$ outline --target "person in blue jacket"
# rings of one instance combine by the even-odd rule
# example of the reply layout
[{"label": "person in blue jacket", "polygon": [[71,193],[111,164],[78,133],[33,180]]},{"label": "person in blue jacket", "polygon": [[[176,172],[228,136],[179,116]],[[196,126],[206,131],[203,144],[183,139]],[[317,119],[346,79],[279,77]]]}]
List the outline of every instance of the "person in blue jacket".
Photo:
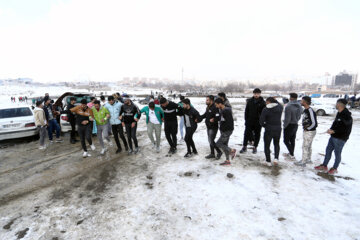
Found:
[{"label": "person in blue jacket", "polygon": [[[147,130],[148,135],[154,147],[159,154],[160,151],[160,145],[161,129],[164,118],[164,113],[162,109],[159,105],[155,105],[155,103],[154,102],[150,102],[148,106],[143,107],[140,111],[141,113],[145,113],[146,116]],[[154,129],[155,130],[156,140],[156,144],[153,135]]]},{"label": "person in blue jacket", "polygon": [[121,153],[122,149],[119,139],[119,135],[123,142],[126,151],[128,151],[128,146],[124,133],[123,127],[119,116],[122,104],[123,103],[116,101],[115,103],[115,98],[112,96],[108,96],[108,101],[105,105],[105,107],[109,110],[110,114],[110,122],[115,141],[118,149],[117,149],[116,153]]}]

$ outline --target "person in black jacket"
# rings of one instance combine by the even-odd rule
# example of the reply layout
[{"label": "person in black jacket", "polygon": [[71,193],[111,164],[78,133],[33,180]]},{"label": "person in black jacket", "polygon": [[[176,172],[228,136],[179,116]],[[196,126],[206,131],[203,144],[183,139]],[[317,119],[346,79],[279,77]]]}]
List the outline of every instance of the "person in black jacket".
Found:
[{"label": "person in black jacket", "polygon": [[[119,112],[120,119],[122,122],[122,126],[125,127],[128,139],[128,143],[129,147],[128,154],[132,154],[133,152],[136,154],[139,150],[138,143],[136,135],[137,127],[137,123],[141,116],[141,113],[138,107],[130,100],[129,96],[125,95],[123,99],[124,99],[124,103],[121,107],[120,114]],[[133,146],[132,141],[134,142],[135,147],[135,151],[133,150]]]},{"label": "person in black jacket", "polygon": [[[232,159],[234,159],[236,155],[236,149],[231,149],[228,145],[230,137],[231,136],[234,129],[234,122],[231,108],[225,106],[224,101],[220,98],[219,98],[215,100],[215,104],[218,109],[219,109],[220,117],[219,121],[220,123],[220,132],[221,134],[219,138],[216,143],[216,146],[221,149],[222,149],[225,154],[226,158],[226,160],[222,163],[219,165],[230,165],[230,154]],[[218,154],[217,159],[220,159],[222,154]]]},{"label": "person in black jacket", "polygon": [[178,126],[177,117],[180,113],[182,111],[180,106],[177,104],[171,101],[169,101],[165,98],[161,98],[160,101],[161,106],[164,112],[164,129],[166,138],[170,146],[169,153],[170,154],[172,154],[176,152],[177,146],[177,138]]},{"label": "person in black jacket", "polygon": [[338,112],[333,123],[331,128],[326,132],[331,135],[326,150],[326,154],[323,163],[320,165],[315,167],[316,170],[327,171],[327,166],[331,158],[332,152],[335,151],[335,162],[332,168],[327,173],[332,175],[337,173],[337,170],[341,161],[341,156],[342,150],[351,133],[352,129],[353,120],[350,111],[346,108],[347,100],[345,99],[338,99],[336,106]]},{"label": "person in black jacket", "polygon": [[183,157],[187,158],[190,157],[194,154],[198,154],[195,144],[193,140],[193,135],[195,132],[197,128],[197,124],[201,119],[201,117],[199,113],[195,108],[191,106],[190,100],[186,98],[182,101],[183,105],[183,109],[182,113],[184,116],[184,121],[186,133],[185,136],[185,140],[187,147],[187,152],[185,156]]},{"label": "person in black jacket", "polygon": [[66,110],[62,111],[61,112],[62,115],[63,113],[67,114],[68,120],[69,124],[70,122],[71,128],[70,143],[75,144],[77,141],[75,136],[76,134],[76,127],[75,129],[76,124],[75,113],[73,113],[69,110],[75,107],[76,99],[75,97],[71,97],[70,99],[70,103],[66,106]]},{"label": "person in black jacket", "polygon": [[210,95],[206,97],[206,104],[207,106],[206,111],[202,116],[201,114],[201,119],[206,119],[205,122],[207,129],[208,141],[209,141],[211,153],[204,158],[208,159],[215,158],[215,150],[217,151],[217,155],[221,155],[221,151],[220,150],[216,145],[214,140],[215,140],[218,130],[218,126],[219,116],[220,118],[219,109],[215,107],[214,99],[214,95]]},{"label": "person in black jacket", "polygon": [[259,119],[263,109],[264,109],[265,105],[265,101],[264,100],[261,96],[261,91],[259,88],[255,88],[253,92],[253,97],[248,100],[245,109],[245,130],[244,134],[243,147],[240,151],[240,153],[243,153],[247,151],[247,146],[249,142],[249,141],[253,140],[254,144],[253,153],[257,153],[257,149],[261,134],[261,126],[259,122]]},{"label": "person in black jacket", "polygon": [[279,160],[280,146],[279,141],[280,143],[281,131],[282,130],[281,123],[281,118],[283,110],[283,106],[279,104],[277,100],[272,97],[266,98],[266,106],[263,110],[259,121],[261,126],[265,128],[264,139],[264,148],[266,159],[266,164],[271,167],[270,147],[271,141],[273,141],[275,152],[275,158],[273,162],[276,166]]}]

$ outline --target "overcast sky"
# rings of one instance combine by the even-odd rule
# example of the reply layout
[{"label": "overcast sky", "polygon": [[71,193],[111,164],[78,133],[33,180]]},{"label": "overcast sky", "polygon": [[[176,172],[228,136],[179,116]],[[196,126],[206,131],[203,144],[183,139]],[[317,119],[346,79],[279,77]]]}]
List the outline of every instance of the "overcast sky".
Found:
[{"label": "overcast sky", "polygon": [[185,77],[202,80],[239,79],[259,79],[280,76],[287,78],[295,78],[303,76],[320,76],[327,72],[335,74],[344,69],[356,72],[360,71],[360,0],[236,0],[232,1],[190,0],[173,1],[169,0],[128,1],[112,0],[0,0],[0,78],[29,77],[39,81],[71,81],[89,79],[99,81],[119,80],[127,76],[181,78],[181,68],[184,68]]}]

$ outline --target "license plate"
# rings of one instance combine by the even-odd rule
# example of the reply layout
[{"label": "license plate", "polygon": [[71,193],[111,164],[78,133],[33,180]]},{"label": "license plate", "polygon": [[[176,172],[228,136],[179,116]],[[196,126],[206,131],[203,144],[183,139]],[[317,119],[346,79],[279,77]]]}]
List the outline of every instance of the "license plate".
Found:
[{"label": "license plate", "polygon": [[8,125],[3,125],[3,128],[13,128],[18,127],[21,125],[19,124],[6,124]]}]

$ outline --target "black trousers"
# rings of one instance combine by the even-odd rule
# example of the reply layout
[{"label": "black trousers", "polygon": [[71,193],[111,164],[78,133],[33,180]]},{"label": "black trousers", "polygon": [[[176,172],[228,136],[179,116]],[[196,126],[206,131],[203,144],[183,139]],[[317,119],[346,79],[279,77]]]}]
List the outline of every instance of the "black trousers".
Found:
[{"label": "black trousers", "polygon": [[215,149],[217,152],[217,153],[221,152],[219,148],[216,146],[215,141],[216,136],[218,131],[218,128],[214,129],[207,129],[208,139],[208,141],[210,145],[211,154],[215,154]]},{"label": "black trousers", "polygon": [[175,121],[165,121],[164,126],[165,135],[168,142],[171,148],[176,149],[177,145],[177,137],[178,125],[177,120]]},{"label": "black trousers", "polygon": [[116,144],[118,148],[118,149],[122,149],[120,143],[119,139],[119,135],[123,142],[124,146],[126,150],[128,149],[128,145],[124,134],[123,128],[121,124],[116,124],[118,125],[111,125],[113,134],[115,139]]},{"label": "black trousers", "polygon": [[296,135],[298,128],[298,124],[289,124],[284,130],[284,143],[286,146],[288,150],[290,155],[292,156],[294,155],[295,143],[296,139]]},{"label": "black trousers", "polygon": [[135,148],[138,148],[138,143],[136,135],[137,128],[137,124],[135,121],[135,126],[133,128],[131,127],[132,123],[125,123],[125,127],[127,135],[128,140],[128,144],[131,150],[133,150],[132,140],[134,142]]},{"label": "black trousers", "polygon": [[197,126],[193,127],[186,127],[185,141],[187,146],[187,152],[189,153],[193,152],[197,152],[194,141],[193,140],[193,135],[195,132],[197,128]]},{"label": "black trousers", "polygon": [[75,125],[76,127],[76,123],[75,119],[70,119],[70,121],[69,121],[71,126],[71,130],[70,141],[75,140],[76,130]]},{"label": "black trousers", "polygon": [[80,139],[82,147],[85,152],[87,152],[87,149],[85,139],[87,140],[90,145],[92,145],[92,141],[90,128],[90,124],[85,125],[79,124],[78,127],[78,132]]},{"label": "black trousers", "polygon": [[271,142],[273,141],[275,153],[275,159],[279,159],[280,147],[280,145],[281,129],[279,130],[265,130],[264,137],[264,150],[267,162],[271,162],[270,149]]},{"label": "black trousers", "polygon": [[243,142],[243,146],[245,147],[247,146],[249,141],[254,141],[254,146],[257,147],[259,143],[261,134],[261,128],[262,128],[260,124],[247,124],[245,127],[244,137]]}]

